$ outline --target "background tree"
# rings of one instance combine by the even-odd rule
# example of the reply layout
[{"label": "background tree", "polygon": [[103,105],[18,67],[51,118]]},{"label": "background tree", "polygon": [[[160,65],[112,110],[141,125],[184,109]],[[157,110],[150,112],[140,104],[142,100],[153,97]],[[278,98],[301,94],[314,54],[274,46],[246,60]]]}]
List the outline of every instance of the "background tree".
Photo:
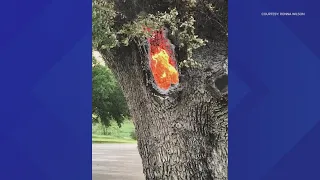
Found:
[{"label": "background tree", "polygon": [[[199,0],[135,0],[129,1],[107,0],[93,0],[93,46],[103,55],[106,62],[115,75],[128,103],[129,109],[134,122],[138,139],[138,148],[142,160],[145,177],[149,180],[166,179],[195,179],[200,180],[227,179],[228,132],[227,85],[227,52],[228,46],[227,5],[227,1]],[[170,40],[173,59],[177,66],[172,65],[178,73],[179,82],[165,91],[161,90],[152,67],[152,48],[157,42],[151,41],[155,34],[154,30],[166,34],[165,40]]]},{"label": "background tree", "polygon": [[116,120],[119,126],[120,126],[124,119],[123,116],[128,116],[129,114],[127,104],[125,100],[124,96],[117,82],[109,68],[97,62],[98,61],[93,57],[92,78],[92,106],[93,122],[97,122],[100,121],[103,125],[108,126],[110,125],[110,120],[112,119]]}]

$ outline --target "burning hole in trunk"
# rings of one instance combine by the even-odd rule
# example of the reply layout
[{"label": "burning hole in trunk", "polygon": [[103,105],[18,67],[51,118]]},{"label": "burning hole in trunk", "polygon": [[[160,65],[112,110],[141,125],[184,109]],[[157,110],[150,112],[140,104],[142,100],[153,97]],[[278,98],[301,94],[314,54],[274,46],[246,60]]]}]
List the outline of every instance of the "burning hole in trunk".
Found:
[{"label": "burning hole in trunk", "polygon": [[170,90],[178,85],[179,81],[179,73],[177,67],[176,61],[174,55],[174,51],[172,47],[173,46],[167,38],[164,30],[160,30],[152,32],[152,37],[148,38],[149,55],[148,56],[149,62],[149,66],[152,73],[154,82],[153,84],[156,89],[162,94],[166,94]]}]

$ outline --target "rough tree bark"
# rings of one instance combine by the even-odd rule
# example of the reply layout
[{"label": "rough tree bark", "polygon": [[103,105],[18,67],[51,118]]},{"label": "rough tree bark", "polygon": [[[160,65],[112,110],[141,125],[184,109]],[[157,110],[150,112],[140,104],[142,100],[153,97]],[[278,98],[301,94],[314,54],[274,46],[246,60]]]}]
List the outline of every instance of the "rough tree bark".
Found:
[{"label": "rough tree bark", "polygon": [[[178,180],[227,180],[228,156],[228,122],[227,71],[225,67],[227,59],[227,38],[213,29],[212,24],[199,13],[195,18],[197,22],[196,30],[200,37],[210,40],[207,45],[194,51],[194,59],[201,64],[203,68],[187,68],[179,69],[179,83],[178,88],[166,95],[158,94],[148,82],[151,73],[146,69],[148,61],[146,54],[141,53],[135,43],[112,50],[113,58],[105,57],[109,66],[115,74],[125,94],[135,126],[138,139],[138,148],[143,164],[143,170],[147,180],[164,180],[169,179]],[[126,1],[118,0],[116,4],[119,11],[134,19],[136,15],[142,11],[149,13],[157,11],[164,11],[175,2],[173,1],[148,1],[144,0]],[[177,61],[181,60],[184,52],[176,48]]]}]

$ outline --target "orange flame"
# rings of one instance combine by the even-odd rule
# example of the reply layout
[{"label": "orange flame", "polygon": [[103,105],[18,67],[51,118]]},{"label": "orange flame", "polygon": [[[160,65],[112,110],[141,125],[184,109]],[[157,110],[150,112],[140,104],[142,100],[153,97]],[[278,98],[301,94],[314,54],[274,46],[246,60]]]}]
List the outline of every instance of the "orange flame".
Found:
[{"label": "orange flame", "polygon": [[176,66],[173,56],[172,57],[173,53],[171,49],[169,44],[169,40],[165,38],[162,31],[158,31],[153,34],[153,37],[148,39],[150,46],[150,57],[151,55],[150,61],[151,69],[156,85],[160,88],[164,90],[168,90],[172,84],[177,84],[179,81],[179,74],[175,66]]}]

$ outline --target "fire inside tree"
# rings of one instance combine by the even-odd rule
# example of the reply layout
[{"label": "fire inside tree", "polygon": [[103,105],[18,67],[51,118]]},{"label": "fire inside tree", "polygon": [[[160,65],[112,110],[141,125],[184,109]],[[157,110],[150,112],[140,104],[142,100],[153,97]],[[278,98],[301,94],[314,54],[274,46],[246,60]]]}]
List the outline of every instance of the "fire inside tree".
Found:
[{"label": "fire inside tree", "polygon": [[172,84],[173,85],[177,85],[179,81],[179,75],[178,71],[176,67],[176,62],[174,56],[174,52],[172,48],[172,46],[170,42],[165,36],[166,36],[164,31],[162,30],[158,30],[160,31],[154,31],[152,37],[148,38],[149,51],[150,67],[155,83],[160,90],[164,92],[168,91]]},{"label": "fire inside tree", "polygon": [[[224,68],[226,54],[225,47],[218,47],[213,43],[195,52],[194,56],[197,61],[204,65],[202,68],[189,68],[181,72],[177,64],[176,53],[164,30],[154,31],[151,37],[147,39],[147,46],[143,46],[144,50],[139,49],[136,45],[121,48],[116,59],[112,63],[120,81],[127,99],[131,114],[133,118],[138,139],[138,149],[143,162],[144,172],[147,180],[185,179],[214,180],[227,180],[227,116],[227,96],[226,92],[227,82],[219,82],[228,77]],[[147,77],[147,82],[151,81],[153,86],[149,86],[143,80]],[[153,88],[162,95],[154,94]]]},{"label": "fire inside tree", "polygon": [[[115,4],[116,15],[113,28],[117,31],[124,30],[131,37],[136,37],[138,41],[125,41],[125,45],[120,45],[108,51],[102,48],[104,44],[99,38],[105,38],[105,33],[98,37],[97,47],[106,59],[107,64],[114,73],[125,95],[136,130],[139,152],[141,157],[146,180],[228,180],[228,111],[227,72],[225,67],[228,56],[228,40],[226,35],[227,15],[227,2],[223,1],[215,7],[207,5],[212,1],[167,1],[151,0],[117,1],[110,0]],[[147,46],[143,43],[145,39],[135,36],[141,32],[135,29],[149,26],[138,18],[141,14],[148,14],[142,18],[151,18],[148,22],[170,17],[170,22],[176,29],[169,26],[170,30],[174,30],[175,34],[170,39],[175,47],[174,49],[162,30],[157,32],[148,40]],[[192,59],[202,66],[194,67],[180,67],[180,63],[188,59],[188,47],[198,41],[197,37],[207,40],[206,44],[200,47],[192,49]],[[176,9],[176,16],[165,12],[169,9]],[[104,21],[99,19],[95,21],[99,23]],[[160,95],[154,92],[155,87]],[[95,27],[100,29],[100,23]],[[110,26],[110,22],[105,24]],[[153,86],[149,86],[152,81]]]}]

